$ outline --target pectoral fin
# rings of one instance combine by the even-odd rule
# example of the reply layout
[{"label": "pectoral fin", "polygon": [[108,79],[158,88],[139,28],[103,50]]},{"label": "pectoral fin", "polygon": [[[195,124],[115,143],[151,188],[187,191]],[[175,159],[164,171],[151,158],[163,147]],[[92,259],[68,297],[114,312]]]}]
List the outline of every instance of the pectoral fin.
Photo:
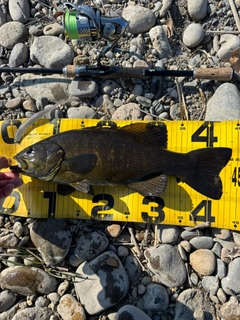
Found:
[{"label": "pectoral fin", "polygon": [[94,154],[79,154],[63,161],[62,165],[62,169],[68,171],[79,174],[86,174],[93,170],[95,168],[97,160],[97,156]]},{"label": "pectoral fin", "polygon": [[88,193],[92,190],[91,187],[91,186],[87,180],[83,180],[83,181],[71,183],[69,185],[75,189],[84,193]]},{"label": "pectoral fin", "polygon": [[161,174],[161,175],[151,179],[145,181],[137,182],[132,183],[128,184],[128,187],[136,191],[145,196],[157,196],[162,193],[163,193],[166,188],[168,179],[167,180],[167,176],[165,174]]}]

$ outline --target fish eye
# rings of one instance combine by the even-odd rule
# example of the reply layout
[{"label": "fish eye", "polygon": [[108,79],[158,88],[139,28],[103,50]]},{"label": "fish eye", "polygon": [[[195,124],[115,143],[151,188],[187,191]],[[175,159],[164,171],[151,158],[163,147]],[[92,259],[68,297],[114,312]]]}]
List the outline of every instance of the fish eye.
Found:
[{"label": "fish eye", "polygon": [[25,154],[29,154],[33,152],[34,150],[34,148],[30,146],[30,147],[27,148],[25,152],[27,153]]}]

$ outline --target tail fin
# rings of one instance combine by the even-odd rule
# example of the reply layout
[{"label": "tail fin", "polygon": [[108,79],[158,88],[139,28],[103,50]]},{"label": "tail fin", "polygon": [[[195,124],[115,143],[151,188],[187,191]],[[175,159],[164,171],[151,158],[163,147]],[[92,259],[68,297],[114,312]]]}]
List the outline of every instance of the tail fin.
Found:
[{"label": "tail fin", "polygon": [[200,149],[192,151],[187,154],[189,161],[189,169],[181,176],[179,178],[200,193],[206,196],[217,200],[221,198],[222,194],[222,182],[219,174],[226,165],[230,159],[232,153],[232,149],[228,148],[208,148]]}]

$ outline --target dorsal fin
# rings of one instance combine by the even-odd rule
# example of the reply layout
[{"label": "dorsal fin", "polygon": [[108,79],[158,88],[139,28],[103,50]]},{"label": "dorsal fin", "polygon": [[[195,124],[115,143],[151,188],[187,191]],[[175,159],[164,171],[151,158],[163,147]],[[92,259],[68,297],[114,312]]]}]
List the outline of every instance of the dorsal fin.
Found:
[{"label": "dorsal fin", "polygon": [[162,148],[167,148],[167,128],[165,124],[163,122],[159,123],[160,122],[152,123],[153,122],[146,123],[142,122],[140,123],[136,123],[124,126],[125,127],[120,127],[119,130],[124,130],[135,134],[145,140],[147,143],[156,145]]}]

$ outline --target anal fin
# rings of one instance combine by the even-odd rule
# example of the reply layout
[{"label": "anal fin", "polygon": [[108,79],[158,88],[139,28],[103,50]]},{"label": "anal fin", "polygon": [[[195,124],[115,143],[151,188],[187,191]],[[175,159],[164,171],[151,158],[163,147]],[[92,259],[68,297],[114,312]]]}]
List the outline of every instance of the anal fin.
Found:
[{"label": "anal fin", "polygon": [[165,191],[167,184],[168,180],[166,175],[165,174],[161,174],[161,175],[145,181],[135,182],[128,184],[128,187],[136,191],[145,196],[157,196]]}]

